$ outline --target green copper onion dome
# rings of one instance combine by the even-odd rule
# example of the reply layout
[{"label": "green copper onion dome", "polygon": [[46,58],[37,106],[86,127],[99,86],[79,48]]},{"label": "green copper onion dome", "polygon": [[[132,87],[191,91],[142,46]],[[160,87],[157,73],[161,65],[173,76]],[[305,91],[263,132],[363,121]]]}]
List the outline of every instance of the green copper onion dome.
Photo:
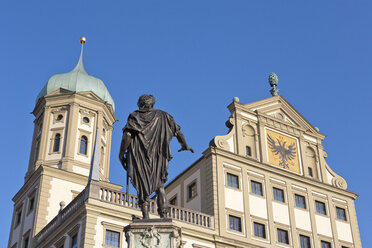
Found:
[{"label": "green copper onion dome", "polygon": [[97,96],[101,99],[111,105],[115,111],[115,105],[113,100],[103,81],[99,79],[92,76],[88,75],[84,68],[82,59],[83,53],[83,45],[85,42],[85,37],[82,37],[80,41],[82,45],[81,50],[79,61],[73,70],[67,73],[61,74],[57,74],[51,77],[46,84],[39,94],[36,100],[37,100],[60,88],[75,92],[93,91]]}]

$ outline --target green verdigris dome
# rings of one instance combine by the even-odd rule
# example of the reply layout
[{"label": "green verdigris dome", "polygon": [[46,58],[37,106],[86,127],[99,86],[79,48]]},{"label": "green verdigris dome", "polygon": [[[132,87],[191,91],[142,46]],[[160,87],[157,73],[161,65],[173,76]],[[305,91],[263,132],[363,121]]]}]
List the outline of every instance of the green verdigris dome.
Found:
[{"label": "green verdigris dome", "polygon": [[93,91],[97,96],[101,99],[111,105],[115,111],[115,105],[113,100],[103,81],[99,79],[92,76],[88,75],[84,68],[82,60],[83,48],[82,46],[80,57],[78,63],[74,69],[70,72],[62,74],[57,74],[51,77],[46,84],[37,97],[36,101],[39,99],[60,88],[75,92]]}]

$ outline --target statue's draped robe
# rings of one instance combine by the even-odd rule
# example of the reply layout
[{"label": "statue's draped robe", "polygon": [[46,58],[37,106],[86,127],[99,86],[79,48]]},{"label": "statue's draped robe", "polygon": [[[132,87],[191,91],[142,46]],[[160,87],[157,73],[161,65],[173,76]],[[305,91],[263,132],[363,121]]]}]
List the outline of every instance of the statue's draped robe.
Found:
[{"label": "statue's draped robe", "polygon": [[150,195],[165,183],[167,179],[167,172],[168,162],[172,157],[169,144],[173,136],[175,136],[180,129],[179,125],[174,120],[172,116],[163,111],[155,109],[148,109],[146,110],[138,110],[130,114],[126,125],[123,130],[123,132],[130,132],[132,135],[132,139],[130,145],[127,150],[126,156],[127,162],[127,172],[131,180],[132,185],[136,188],[138,195],[140,201],[144,201]]}]

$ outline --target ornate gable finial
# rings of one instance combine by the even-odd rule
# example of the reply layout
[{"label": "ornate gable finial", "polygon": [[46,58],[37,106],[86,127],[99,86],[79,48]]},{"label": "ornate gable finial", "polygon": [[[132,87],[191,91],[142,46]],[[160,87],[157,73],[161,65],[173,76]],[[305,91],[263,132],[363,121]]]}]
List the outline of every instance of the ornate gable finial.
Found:
[{"label": "ornate gable finial", "polygon": [[274,96],[278,95],[279,91],[280,90],[275,87],[278,85],[278,77],[275,73],[271,73],[269,76],[268,80],[272,88],[270,91],[270,94],[271,92],[272,96]]}]

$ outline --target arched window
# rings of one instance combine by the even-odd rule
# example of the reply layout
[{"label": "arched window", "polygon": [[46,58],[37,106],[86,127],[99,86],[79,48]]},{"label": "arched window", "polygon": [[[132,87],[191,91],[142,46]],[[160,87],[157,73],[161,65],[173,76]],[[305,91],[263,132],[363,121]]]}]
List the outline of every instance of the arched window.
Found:
[{"label": "arched window", "polygon": [[85,154],[86,156],[87,152],[87,148],[88,138],[86,136],[82,136],[81,138],[80,147],[80,152],[81,154]]},{"label": "arched window", "polygon": [[57,133],[54,140],[53,152],[59,152],[60,148],[60,143],[61,135],[58,133]]}]

